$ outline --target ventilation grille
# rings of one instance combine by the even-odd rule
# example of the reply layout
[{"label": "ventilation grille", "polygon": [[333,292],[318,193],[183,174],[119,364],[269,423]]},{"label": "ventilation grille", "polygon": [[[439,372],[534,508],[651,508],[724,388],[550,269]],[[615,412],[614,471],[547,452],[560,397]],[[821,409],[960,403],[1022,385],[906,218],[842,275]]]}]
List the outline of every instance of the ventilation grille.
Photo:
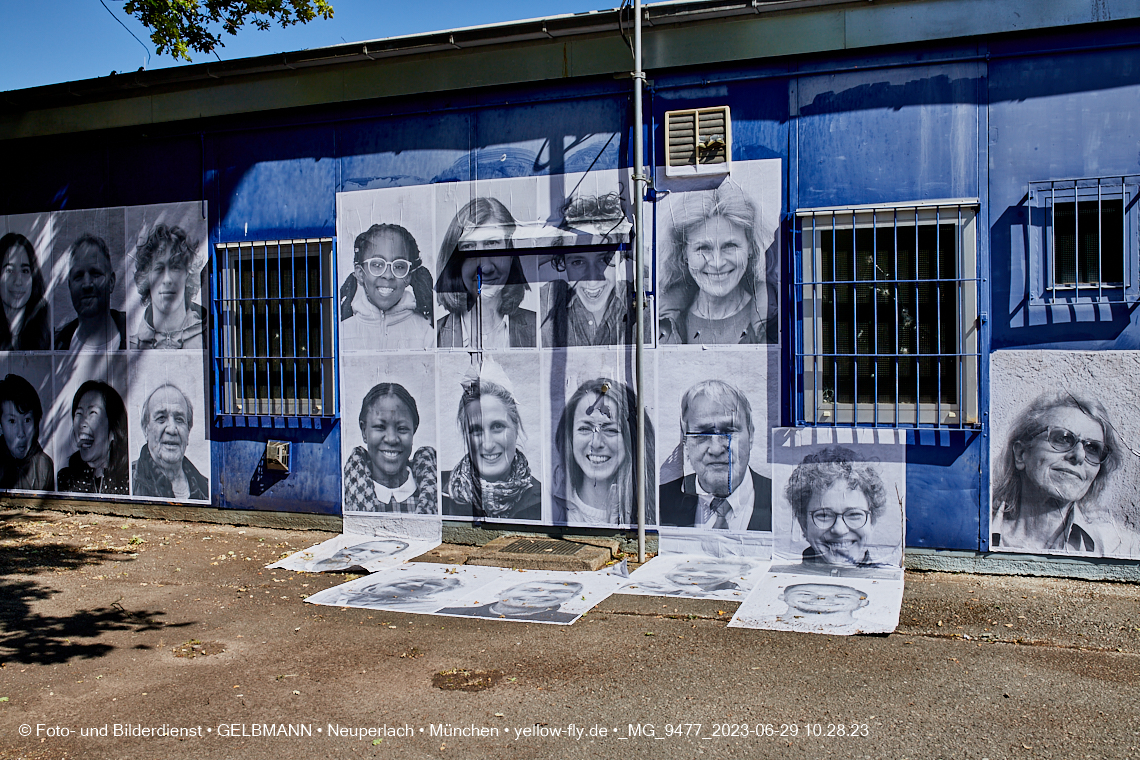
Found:
[{"label": "ventilation grille", "polygon": [[730,122],[729,107],[719,107],[667,112],[665,116],[667,167],[715,167],[723,171],[727,169],[730,153]]}]

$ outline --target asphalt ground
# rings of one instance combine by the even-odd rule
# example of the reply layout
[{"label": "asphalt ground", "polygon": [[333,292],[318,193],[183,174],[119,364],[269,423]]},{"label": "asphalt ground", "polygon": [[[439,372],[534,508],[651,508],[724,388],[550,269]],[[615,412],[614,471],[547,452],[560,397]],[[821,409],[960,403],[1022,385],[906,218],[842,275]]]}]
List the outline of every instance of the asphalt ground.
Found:
[{"label": "asphalt ground", "polygon": [[[889,636],[837,637],[727,628],[734,605],[709,601],[614,595],[570,627],[307,606],[304,597],[347,578],[264,569],[271,560],[324,539],[328,534],[49,512],[0,511],[0,758],[266,758],[383,757],[542,758],[1140,758],[1140,585],[908,572],[900,628]],[[443,547],[427,559],[463,558],[464,547]]]}]

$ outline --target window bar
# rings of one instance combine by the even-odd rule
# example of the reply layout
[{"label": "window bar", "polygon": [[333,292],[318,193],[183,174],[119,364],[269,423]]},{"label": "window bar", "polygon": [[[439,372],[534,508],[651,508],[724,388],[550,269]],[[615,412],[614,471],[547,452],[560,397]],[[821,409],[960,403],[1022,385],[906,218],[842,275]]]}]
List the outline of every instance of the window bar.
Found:
[{"label": "window bar", "polygon": [[895,380],[894,399],[894,425],[901,425],[900,410],[900,363],[899,359],[900,349],[900,339],[901,333],[899,315],[899,291],[900,287],[899,280],[898,243],[898,209],[893,209],[892,214],[893,236],[893,252],[894,260],[892,269],[894,273],[894,281],[892,285],[892,299],[894,306],[894,334],[895,338],[894,355],[894,376]]},{"label": "window bar", "polygon": [[853,211],[851,215],[852,253],[851,260],[852,266],[850,292],[852,300],[852,323],[851,327],[853,391],[852,402],[852,425],[858,425],[859,398],[858,379],[859,354],[858,335],[859,330],[858,313],[858,259],[856,215]]},{"label": "window bar", "polygon": [[[260,315],[264,324],[265,357],[269,355],[269,322],[268,293],[268,279],[269,265],[268,260],[269,242],[263,247],[262,266],[262,288],[261,301],[255,305],[262,311]],[[266,384],[266,395],[264,399],[259,399],[258,407],[260,414],[272,414],[272,393],[268,359],[264,359],[264,372]]]},{"label": "window bar", "polygon": [[956,211],[956,270],[957,342],[957,348],[958,386],[956,395],[958,404],[958,427],[963,428],[966,414],[964,393],[965,385],[965,365],[966,341],[964,291],[965,286],[964,279],[966,275],[964,263],[964,237],[962,221],[962,206],[958,205]]},{"label": "window bar", "polygon": [[822,364],[820,355],[822,348],[822,286],[818,284],[821,279],[819,271],[822,263],[822,254],[819,243],[819,236],[816,213],[811,215],[812,234],[812,244],[811,248],[812,262],[812,273],[813,333],[812,357],[813,373],[812,418],[815,423],[819,423],[819,410],[821,398],[821,382]]},{"label": "window bar", "polygon": [[935,256],[936,298],[936,320],[935,339],[937,354],[935,369],[936,376],[935,425],[941,424],[943,418],[941,412],[941,396],[942,386],[941,363],[943,348],[941,341],[942,324],[941,303],[942,287],[941,256],[940,247],[941,237],[940,233],[941,207],[935,207]]},{"label": "window bar", "polygon": [[[282,358],[279,359],[279,369],[278,373],[282,396],[281,414],[289,414],[289,406],[285,396],[284,365],[284,353],[283,340],[284,336],[283,325],[283,308],[282,295],[281,252],[279,245],[277,259],[278,290],[277,297],[278,325],[278,335],[277,339],[278,353]],[[290,243],[290,261],[295,260],[296,254],[295,241]],[[294,414],[296,409],[294,404]]]},{"label": "window bar", "polygon": [[[1122,176],[1122,231],[1123,251],[1128,252],[1132,250],[1131,241],[1128,234],[1128,227],[1127,223],[1128,213],[1127,211],[1128,207],[1125,177]],[[1133,265],[1134,255],[1127,255],[1125,263],[1125,272],[1124,276],[1125,280],[1125,296],[1131,285],[1131,275],[1133,271]]]},{"label": "window bar", "polygon": [[[242,266],[242,250],[240,244],[236,249],[237,255],[236,259],[238,273],[235,292],[238,315],[238,331],[236,345],[238,358],[237,362],[239,373],[240,390],[242,402],[237,411],[248,414],[246,392],[244,352],[245,348],[244,339],[245,334],[244,329],[244,303],[242,299],[244,284]],[[234,410],[237,406],[233,403],[236,399],[231,399],[230,409]],[[235,249],[231,248],[228,253],[232,253]]]},{"label": "window bar", "polygon": [[[1103,242],[1102,217],[1102,185],[1099,179],[1097,185],[1097,224],[1098,228],[1097,251],[1098,266],[1097,279],[1097,300],[1099,304],[1103,299],[1103,286],[1104,282],[1102,240]],[[1122,208],[1123,206],[1123,185],[1122,187]]]},{"label": "window bar", "polygon": [[836,265],[836,212],[831,211],[831,218],[831,425],[839,425],[839,359],[837,355],[839,351],[839,327],[838,310],[835,305],[839,295],[836,289],[837,272]]},{"label": "window bar", "polygon": [[914,303],[915,337],[915,379],[916,383],[915,410],[915,427],[921,427],[921,384],[922,366],[921,361],[922,351],[921,342],[920,299],[919,284],[920,274],[919,251],[919,214],[917,206],[914,210],[914,260],[915,264],[914,277],[914,289],[915,299]]},{"label": "window bar", "polygon": [[[294,412],[298,415],[302,414],[297,374],[297,302],[296,281],[297,261],[295,257],[290,263],[291,269],[291,314],[292,336],[292,369],[295,404]],[[308,252],[306,247],[306,256]]]},{"label": "window bar", "polygon": [[311,272],[307,260],[304,268],[305,272],[306,316],[306,335],[305,339],[306,355],[306,363],[305,361],[307,387],[306,392],[309,408],[310,415],[313,411],[312,396],[312,347],[311,310]]},{"label": "window bar", "polygon": [[1050,205],[1048,217],[1046,221],[1050,232],[1047,244],[1049,248],[1048,253],[1049,268],[1047,277],[1045,279],[1045,284],[1050,293],[1050,301],[1055,300],[1057,291],[1055,252],[1055,242],[1056,232],[1055,228],[1056,216],[1056,190],[1055,183],[1050,182]]},{"label": "window bar", "polygon": [[877,211],[872,209],[872,334],[874,359],[872,368],[873,372],[873,426],[877,428],[880,424],[879,415],[879,366],[878,357],[880,352],[878,342],[878,311],[877,307],[878,295],[877,285],[878,281],[877,250]]},{"label": "window bar", "polygon": [[1074,284],[1073,300],[1079,299],[1081,291],[1080,249],[1079,216],[1079,183],[1074,181],[1073,186],[1074,216]]}]

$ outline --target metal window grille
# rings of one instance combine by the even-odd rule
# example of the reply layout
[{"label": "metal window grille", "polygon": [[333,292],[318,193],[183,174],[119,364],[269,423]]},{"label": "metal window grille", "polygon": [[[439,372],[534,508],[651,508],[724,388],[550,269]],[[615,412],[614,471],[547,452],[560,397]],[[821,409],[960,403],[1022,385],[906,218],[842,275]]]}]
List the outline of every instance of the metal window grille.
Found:
[{"label": "metal window grille", "polygon": [[1032,182],[1029,186],[1029,201],[1031,213],[1029,266],[1031,304],[1131,301],[1140,300],[1140,286],[1137,282],[1137,199],[1140,195],[1140,176],[1126,176]]},{"label": "metal window grille", "polygon": [[219,414],[293,416],[334,416],[337,411],[334,352],[335,279],[332,271],[333,241],[329,238],[226,243],[216,245],[215,268],[215,408]]},{"label": "metal window grille", "polygon": [[959,428],[978,425],[978,288],[975,223],[977,200],[933,201],[911,205],[810,209],[797,212],[796,288],[797,294],[797,414],[799,424],[816,425],[926,426]]}]

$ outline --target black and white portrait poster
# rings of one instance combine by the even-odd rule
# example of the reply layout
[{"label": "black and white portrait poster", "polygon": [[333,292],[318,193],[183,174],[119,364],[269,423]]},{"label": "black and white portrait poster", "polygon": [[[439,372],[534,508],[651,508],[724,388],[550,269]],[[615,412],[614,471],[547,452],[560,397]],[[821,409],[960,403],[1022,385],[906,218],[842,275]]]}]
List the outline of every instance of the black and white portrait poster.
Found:
[{"label": "black and white portrait poster", "polygon": [[371,535],[345,532],[304,550],[296,552],[266,567],[303,572],[363,572],[372,573],[381,569],[395,567],[440,545],[438,540],[420,540],[395,536]]},{"label": "black and white portrait poster", "polygon": [[903,522],[906,488],[905,431],[862,428],[780,428],[772,431],[774,528],[773,572],[817,573],[847,577],[889,575],[901,567],[904,541]]},{"label": "black and white portrait poster", "polygon": [[1140,394],[1135,383],[1140,369],[1140,353],[1129,351],[1009,351],[996,351],[991,358],[990,547],[992,551],[1139,559],[1140,547],[1140,447],[1135,439],[1140,426]]},{"label": "black and white portrait poster", "polygon": [[898,578],[834,578],[825,576],[764,573],[752,593],[737,610],[728,626],[733,627],[752,628],[838,635],[849,635],[863,633],[890,633],[898,626],[903,590],[903,582],[900,570]]},{"label": "black and white portrait poster", "polygon": [[443,518],[513,522],[540,522],[543,518],[543,457],[547,434],[542,425],[540,364],[537,355],[505,351],[492,353],[444,352],[438,355],[438,392],[440,415],[440,459]]},{"label": "black and white portrait poster", "polygon": [[130,495],[131,427],[136,418],[127,404],[129,382],[127,352],[57,353],[53,358],[55,393],[51,414],[53,457],[56,467],[56,491],[121,497]]},{"label": "black and white portrait poster", "polygon": [[54,268],[52,293],[55,349],[63,351],[107,352],[126,349],[128,344],[126,297],[130,277],[126,255],[125,208],[110,208],[56,212],[53,216],[53,240]]},{"label": "black and white portrait poster", "polygon": [[50,296],[53,276],[52,215],[47,213],[8,216],[3,218],[0,241],[0,302],[4,307],[0,325],[0,351],[48,351],[53,347],[53,322]]},{"label": "black and white portrait poster", "polygon": [[630,576],[629,583],[618,592],[624,594],[724,600],[740,602],[744,600],[759,578],[768,568],[769,560],[752,557],[743,557],[677,554],[662,554],[637,569]]},{"label": "black and white portrait poster", "polygon": [[657,458],[659,466],[658,502],[663,552],[746,554],[766,558],[771,556],[773,498],[769,446],[770,421],[778,418],[778,356],[775,348],[729,347],[706,351],[693,347],[660,347],[656,352],[658,386],[657,401]]},{"label": "black and white portrait poster", "polygon": [[421,351],[409,353],[387,353],[371,356],[346,354],[341,365],[342,405],[344,424],[342,436],[342,486],[346,531],[439,539],[441,529],[439,505],[438,422],[436,395],[436,355]]},{"label": "black and white portrait poster", "polygon": [[636,496],[641,484],[647,482],[646,525],[656,525],[654,374],[652,366],[646,368],[643,378],[646,390],[645,465],[640,477],[636,471],[637,400],[633,349],[628,347],[559,349],[543,354],[547,387],[549,448],[547,480],[550,484],[551,521],[552,525],[637,527]]},{"label": "black and white portrait poster", "polygon": [[384,572],[363,577],[321,591],[307,598],[306,602],[320,605],[362,608],[412,613],[431,613],[440,608],[458,606],[467,595],[500,577],[499,568],[452,565],[423,562],[416,562],[385,568]]},{"label": "black and white portrait poster", "polygon": [[418,186],[342,193],[337,195],[339,341],[342,354],[357,352],[420,351],[436,348],[436,302],[434,289],[437,246],[435,234],[435,185]]},{"label": "black and white portrait poster", "polygon": [[627,577],[604,571],[591,572],[523,571],[504,568],[484,568],[497,571],[483,576],[494,579],[473,590],[453,604],[436,609],[433,613],[439,615],[525,622],[569,625],[625,584]]},{"label": "black and white portrait poster", "polygon": [[185,349],[203,351],[209,348],[206,282],[205,276],[208,259],[208,233],[205,203],[197,202],[162,204],[126,208],[126,279],[122,283],[127,303],[128,346],[133,349]]},{"label": "black and white portrait poster", "polygon": [[670,193],[654,204],[658,245],[657,292],[659,345],[696,345],[777,344],[779,340],[779,226],[782,208],[782,176],[780,159],[733,162],[731,175],[694,180],[659,180]]},{"label": "black and white portrait poster", "polygon": [[51,355],[36,353],[13,352],[0,354],[0,489],[43,493],[55,490],[56,467],[52,445],[58,421],[50,415],[54,398],[54,380]]},{"label": "black and white portrait poster", "polygon": [[132,492],[134,496],[174,501],[207,502],[210,498],[211,455],[208,437],[211,414],[206,389],[207,370],[202,351],[186,350],[179,353],[140,352],[130,355],[128,406],[130,421],[130,452]]}]

